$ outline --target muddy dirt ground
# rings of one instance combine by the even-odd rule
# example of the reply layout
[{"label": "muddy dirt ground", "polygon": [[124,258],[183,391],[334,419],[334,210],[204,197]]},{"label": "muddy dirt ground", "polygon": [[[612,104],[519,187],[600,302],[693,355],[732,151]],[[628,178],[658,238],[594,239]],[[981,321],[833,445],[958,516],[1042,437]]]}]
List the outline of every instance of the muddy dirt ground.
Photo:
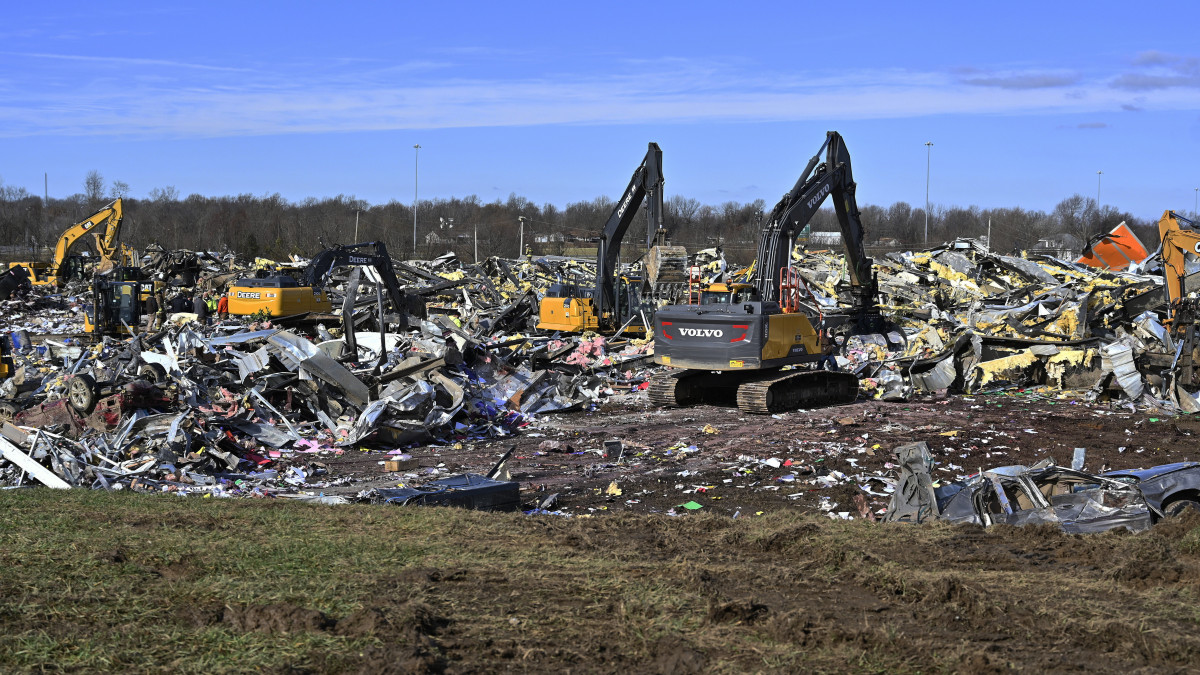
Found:
[{"label": "muddy dirt ground", "polygon": [[487,472],[506,450],[515,447],[508,473],[521,484],[524,503],[530,508],[557,494],[553,509],[572,514],[705,512],[745,516],[781,509],[863,516],[881,514],[889,499],[884,484],[871,476],[894,476],[895,448],[925,440],[939,463],[934,477],[949,480],[995,466],[1035,463],[1048,457],[1069,466],[1075,447],[1087,449],[1086,469],[1097,472],[1200,459],[1187,419],[1023,391],[999,394],[918,399],[904,403],[861,401],[848,406],[767,416],[746,415],[733,408],[706,406],[684,409],[655,408],[637,400],[584,412],[541,416],[518,436],[484,441],[425,446],[408,450],[420,467],[385,473],[382,453],[351,453],[328,462],[332,476],[353,476],[351,483],[325,491],[346,494],[374,487],[417,484],[446,473]]}]

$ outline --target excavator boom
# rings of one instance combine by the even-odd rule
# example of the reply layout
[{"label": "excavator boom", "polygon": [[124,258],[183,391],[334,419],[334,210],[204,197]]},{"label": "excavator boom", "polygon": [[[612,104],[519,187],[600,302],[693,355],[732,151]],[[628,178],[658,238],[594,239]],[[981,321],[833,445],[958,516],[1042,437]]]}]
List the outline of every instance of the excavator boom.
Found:
[{"label": "excavator boom", "polygon": [[[650,250],[648,265],[655,279],[670,280],[684,279],[682,268],[686,261],[686,252],[680,248],[663,246],[663,194],[662,151],[656,143],[650,142],[644,158],[635,171],[601,232],[597,254],[595,285],[593,289],[580,289],[569,284],[560,284],[541,300],[538,329],[577,332],[589,330],[615,331],[639,312],[626,281],[618,277],[618,265],[622,243],[643,201],[647,203],[647,246]],[[633,330],[645,329],[639,323]]]},{"label": "excavator boom", "polygon": [[1176,305],[1181,301],[1184,295],[1183,285],[1187,272],[1186,266],[1188,255],[1200,256],[1200,230],[1181,228],[1181,222],[1190,227],[1197,227],[1197,223],[1170,210],[1166,210],[1160,220],[1158,226],[1162,247],[1164,283],[1170,312],[1174,313]]},{"label": "excavator boom", "polygon": [[[112,261],[115,254],[115,242],[123,220],[123,210],[122,199],[118,198],[80,222],[67,229],[60,237],[56,245],[55,254],[50,268],[49,279],[52,284],[59,285],[64,281],[64,264],[79,239],[90,233],[94,235],[97,251],[102,260]],[[104,223],[104,230],[93,232],[95,228]]]}]

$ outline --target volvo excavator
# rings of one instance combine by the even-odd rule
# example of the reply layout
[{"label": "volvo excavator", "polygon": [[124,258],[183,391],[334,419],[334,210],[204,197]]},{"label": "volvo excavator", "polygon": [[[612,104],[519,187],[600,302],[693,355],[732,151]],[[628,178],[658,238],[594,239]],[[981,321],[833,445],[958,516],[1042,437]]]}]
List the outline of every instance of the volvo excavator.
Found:
[{"label": "volvo excavator", "polygon": [[[656,143],[651,142],[645,155],[607,221],[601,234],[597,255],[595,285],[589,288],[565,282],[552,285],[540,303],[538,329],[568,332],[594,331],[610,334],[620,331],[644,332],[646,327],[642,319],[653,314],[654,307],[642,300],[651,295],[647,290],[659,283],[685,282],[686,249],[666,245],[663,224],[663,194],[662,151]],[[647,251],[644,267],[646,272],[641,278],[619,275],[618,264],[623,240],[644,199],[647,204]]]},{"label": "volvo excavator", "polygon": [[92,234],[98,257],[95,271],[106,272],[117,266],[132,264],[133,252],[127,246],[117,244],[117,240],[123,220],[122,199],[118,198],[83,220],[66,229],[57,241],[53,260],[49,264],[36,262],[10,262],[10,267],[23,267],[28,271],[30,284],[60,286],[71,280],[87,278],[89,272],[86,268],[87,258],[70,254],[74,247],[84,235]]},{"label": "volvo excavator", "polygon": [[[655,362],[678,369],[652,378],[648,392],[651,403],[666,406],[732,402],[745,412],[760,414],[853,402],[858,394],[858,378],[850,373],[823,370],[813,367],[825,354],[833,333],[884,333],[887,325],[877,306],[878,286],[872,270],[872,260],[863,253],[863,234],[848,151],[841,136],[832,130],[797,182],[766,218],[758,246],[754,283],[701,292],[698,304],[674,305],[662,308],[655,314]],[[790,262],[794,239],[831,194],[842,234],[850,283],[847,295],[848,310],[822,315],[817,301]]]}]

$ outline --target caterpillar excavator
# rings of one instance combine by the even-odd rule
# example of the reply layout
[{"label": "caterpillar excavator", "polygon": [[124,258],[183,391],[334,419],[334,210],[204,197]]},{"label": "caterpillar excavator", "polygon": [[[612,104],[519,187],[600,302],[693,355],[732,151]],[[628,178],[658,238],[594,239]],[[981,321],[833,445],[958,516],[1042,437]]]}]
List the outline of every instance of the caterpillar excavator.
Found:
[{"label": "caterpillar excavator", "polygon": [[[663,196],[662,151],[656,143],[651,142],[645,155],[607,221],[601,234],[597,255],[595,285],[591,288],[564,282],[553,284],[539,305],[539,330],[574,332],[594,331],[611,334],[623,329],[641,334],[647,328],[641,319],[653,314],[653,306],[642,300],[648,296],[647,289],[657,284],[686,281],[686,249],[666,245],[663,224]],[[621,276],[617,269],[623,240],[644,199],[647,204],[648,231],[645,264],[646,274],[640,277]]]},{"label": "caterpillar excavator", "polygon": [[[1168,209],[1159,221],[1158,226],[1162,249],[1164,284],[1170,315],[1174,316],[1185,298],[1184,280],[1188,273],[1186,266],[1189,257],[1194,259],[1200,256],[1200,230],[1196,229],[1199,224]],[[1181,221],[1187,228],[1181,227]]]},{"label": "caterpillar excavator", "polygon": [[87,258],[70,254],[78,241],[86,235],[92,235],[98,257],[96,261],[96,271],[107,272],[116,266],[133,264],[133,249],[118,244],[117,240],[123,220],[122,199],[118,198],[83,220],[66,229],[57,241],[53,260],[49,263],[33,262],[10,262],[10,267],[24,267],[29,275],[29,282],[34,285],[62,285],[70,280],[85,279],[88,275]]},{"label": "caterpillar excavator", "polygon": [[[872,270],[872,260],[865,254],[849,154],[839,133],[831,131],[794,186],[774,208],[765,221],[758,247],[754,283],[713,287],[699,294],[698,304],[664,306],[655,314],[655,362],[676,369],[652,378],[648,391],[652,403],[665,406],[736,402],[739,410],[759,414],[853,402],[858,394],[858,378],[850,373],[823,370],[813,367],[827,352],[832,333],[884,333],[887,325],[877,306],[878,286]],[[793,241],[827,198],[831,195],[842,235],[850,281],[847,297],[848,309],[835,314],[822,314],[816,299],[791,264]]]}]

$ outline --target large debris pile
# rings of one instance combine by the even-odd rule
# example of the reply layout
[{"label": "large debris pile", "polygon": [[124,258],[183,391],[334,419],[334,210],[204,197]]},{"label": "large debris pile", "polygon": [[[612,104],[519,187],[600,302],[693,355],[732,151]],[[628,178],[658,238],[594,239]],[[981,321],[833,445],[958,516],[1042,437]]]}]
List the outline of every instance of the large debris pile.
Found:
[{"label": "large debris pile", "polygon": [[[1139,405],[1174,410],[1197,411],[1193,382],[1168,376],[1184,351],[1190,364],[1191,345],[1186,350],[1163,326],[1167,311],[1160,274],[1147,267],[1137,273],[1103,270],[1044,256],[1027,258],[992,254],[973,240],[962,240],[924,252],[894,253],[875,259],[884,310],[904,328],[903,351],[887,351],[887,340],[868,337],[853,339],[841,362],[860,373],[865,389],[877,398],[903,399],[913,394],[947,391],[969,393],[1015,387],[1084,392],[1089,398],[1114,398]],[[796,251],[799,266],[820,301],[834,308],[843,266],[840,256]]]},{"label": "large debris pile", "polygon": [[[420,445],[449,444],[511,436],[539,414],[583,409],[611,396],[644,404],[643,390],[651,371],[651,340],[534,333],[538,303],[551,284],[570,278],[586,285],[592,267],[566,258],[496,259],[466,265],[450,254],[430,261],[394,262],[398,281],[427,311],[399,322],[385,309],[378,279],[366,268],[341,268],[327,282],[335,313],[255,322],[235,317],[206,326],[185,310],[160,331],[127,339],[104,338],[98,345],[80,338],[83,289],[70,287],[61,295],[38,289],[5,302],[2,328],[14,332],[11,371],[0,390],[11,423],[5,426],[0,482],[11,485],[39,483],[229,494],[290,494],[322,490],[349,479],[331,476],[323,460],[351,449],[374,448],[397,455]],[[857,373],[867,395],[890,401],[946,392],[980,393],[1026,388],[1169,412],[1197,410],[1191,345],[1167,331],[1160,278],[1149,265],[1134,272],[1107,271],[1053,259],[995,255],[969,240],[921,252],[890,254],[876,260],[883,310],[896,321],[894,335],[852,337],[838,358],[839,366]],[[221,289],[255,269],[302,268],[306,260],[243,262],[229,256],[160,251],[152,262],[170,289]],[[844,265],[839,255],[797,251],[795,257],[819,305],[835,308]],[[706,279],[722,273],[726,264],[715,249],[693,257]]]},{"label": "large debris pile", "polygon": [[[471,267],[445,256],[437,260],[396,264],[410,292],[428,303],[429,319],[411,318],[405,330],[388,332],[387,315],[381,322],[368,275],[340,274],[330,284],[337,308],[350,295],[348,336],[336,317],[295,317],[273,324],[235,317],[206,326],[184,311],[159,332],[91,344],[80,338],[31,340],[25,331],[13,339],[11,375],[3,384],[7,424],[0,481],[12,486],[34,482],[63,486],[128,487],[185,492],[278,494],[328,486],[320,458],[355,448],[394,450],[414,445],[491,438],[512,434],[538,413],[578,409],[623,391],[635,391],[645,380],[649,341],[610,340],[597,336],[536,336],[526,331],[537,305],[532,263],[491,260]],[[10,327],[45,333],[45,325],[25,321],[26,313],[71,317],[80,304],[75,297],[34,291],[8,302]],[[250,270],[199,266],[193,286],[216,286]]]}]

